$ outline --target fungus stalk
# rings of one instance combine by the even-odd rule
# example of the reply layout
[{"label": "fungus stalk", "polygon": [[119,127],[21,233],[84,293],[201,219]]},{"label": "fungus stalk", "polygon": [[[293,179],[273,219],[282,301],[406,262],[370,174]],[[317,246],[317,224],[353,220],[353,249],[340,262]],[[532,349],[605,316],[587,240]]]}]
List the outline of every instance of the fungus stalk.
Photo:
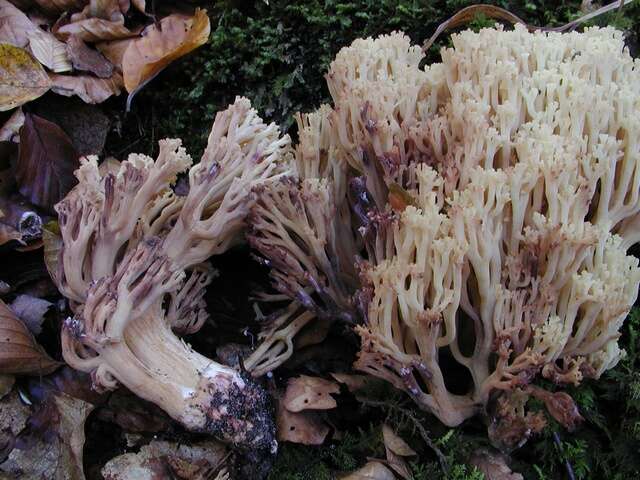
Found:
[{"label": "fungus stalk", "polygon": [[[207,319],[202,296],[214,272],[204,263],[211,256],[221,253],[238,241],[253,199],[251,189],[274,180],[285,172],[289,137],[281,137],[276,126],[264,124],[246,99],[238,98],[227,110],[217,115],[202,160],[194,166],[178,140],[161,140],[158,159],[133,154],[114,172],[102,172],[95,157],[84,158],[76,174],[79,183],[57,207],[63,244],[57,277],[60,290],[71,300],[75,314],[65,322],[62,337],[64,359],[74,368],[91,373],[96,388],[111,389],[122,384],[141,397],[155,403],[190,430],[210,433],[241,447],[270,451],[275,447],[275,433],[267,393],[244,373],[217,363],[197,353],[174,333],[195,333]],[[179,173],[187,171],[189,178],[189,193],[183,197],[175,195],[170,187]]]}]

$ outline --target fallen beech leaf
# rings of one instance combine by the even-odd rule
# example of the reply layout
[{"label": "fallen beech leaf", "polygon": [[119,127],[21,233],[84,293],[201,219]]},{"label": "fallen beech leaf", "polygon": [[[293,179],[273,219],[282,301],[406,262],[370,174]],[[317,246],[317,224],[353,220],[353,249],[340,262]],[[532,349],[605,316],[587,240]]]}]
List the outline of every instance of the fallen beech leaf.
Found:
[{"label": "fallen beech leaf", "polygon": [[380,462],[370,461],[363,467],[356,471],[341,478],[341,480],[395,480],[394,473]]},{"label": "fallen beech leaf", "polygon": [[57,221],[53,221],[44,225],[42,235],[44,251],[44,263],[55,285],[60,285],[58,276],[59,272],[58,263],[59,265],[59,257],[63,244]]},{"label": "fallen beech leaf", "polygon": [[60,364],[51,358],[37,343],[27,328],[4,302],[0,300],[0,373],[7,374],[44,374],[49,373],[56,369]]},{"label": "fallen beech leaf", "polygon": [[335,400],[330,394],[335,393],[339,393],[339,386],[334,382],[321,378],[302,375],[302,376],[295,378],[289,380],[284,397],[282,401],[285,408],[291,412],[298,412],[306,410],[323,410],[335,408],[337,404]]},{"label": "fallen beech leaf", "polygon": [[110,78],[113,74],[114,67],[100,52],[87,46],[85,42],[76,35],[72,35],[67,41],[67,51],[74,68],[77,70],[90,72],[101,78]]},{"label": "fallen beech leaf", "polygon": [[12,141],[14,137],[18,134],[19,130],[24,123],[25,118],[21,108],[17,108],[11,116],[0,129],[0,141]]},{"label": "fallen beech leaf", "polygon": [[10,308],[34,335],[39,335],[42,330],[42,324],[46,313],[53,305],[52,303],[42,299],[28,295],[21,294],[17,296],[11,304]]},{"label": "fallen beech leaf", "polygon": [[73,21],[95,17],[114,21],[123,18],[123,13],[126,13],[129,8],[129,1],[109,0],[91,0],[84,8],[82,12],[72,15],[71,20]]},{"label": "fallen beech leaf", "polygon": [[512,471],[507,464],[508,458],[507,456],[498,452],[491,452],[485,449],[479,449],[474,451],[469,460],[470,465],[474,466],[483,473],[486,480],[523,480],[523,476]]},{"label": "fallen beech leaf", "polygon": [[30,408],[20,400],[20,396],[16,390],[11,391],[11,386],[8,391],[0,397],[0,451],[6,449],[10,449],[14,442],[16,437],[23,429],[31,412]]},{"label": "fallen beech leaf", "polygon": [[29,42],[29,34],[34,26],[30,19],[19,9],[7,0],[0,0],[0,42],[8,43],[17,47],[25,47]]},{"label": "fallen beech leaf", "polygon": [[71,35],[76,35],[86,42],[94,42],[106,40],[113,40],[136,36],[140,33],[140,29],[130,30],[124,25],[124,18],[114,21],[98,18],[89,18],[64,25],[54,30],[55,35],[65,40]]},{"label": "fallen beech leaf", "polygon": [[209,39],[210,25],[206,10],[197,9],[193,17],[176,14],[169,15],[161,20],[159,25],[151,25],[143,32],[143,36],[130,44],[124,54],[122,64],[125,87],[129,93],[128,106],[133,97],[140,89],[173,61],[202,45]]},{"label": "fallen beech leaf", "polygon": [[75,10],[82,7],[83,5],[87,3],[87,0],[33,0],[31,3],[35,2],[39,7],[47,13],[57,15],[66,11]]},{"label": "fallen beech leaf", "polygon": [[220,468],[227,454],[226,448],[222,444],[209,440],[189,445],[154,440],[148,445],[142,447],[138,453],[127,453],[114,458],[105,465],[101,471],[103,478],[111,480],[160,480],[166,478],[185,479],[212,478],[212,473]]},{"label": "fallen beech leaf", "polygon": [[51,88],[55,93],[66,96],[76,95],[85,102],[91,104],[101,103],[113,95],[119,95],[121,91],[122,77],[118,74],[114,74],[112,78],[108,79],[101,79],[86,75],[77,75],[73,76],[67,75],[49,74],[52,84]]},{"label": "fallen beech leaf", "polygon": [[19,158],[15,173],[20,193],[36,205],[44,208],[50,209],[67,194],[76,183],[73,173],[79,166],[78,155],[69,138],[59,126],[35,115],[27,113],[25,123],[20,132],[20,141]]},{"label": "fallen beech leaf", "polygon": [[405,456],[413,456],[417,453],[386,424],[383,424],[382,429],[384,444],[386,448],[387,448],[397,455],[404,457]]},{"label": "fallen beech leaf", "polygon": [[371,382],[371,378],[365,375],[348,374],[340,373],[330,373],[331,376],[338,382],[345,385],[350,393],[355,393],[362,389]]},{"label": "fallen beech leaf", "polygon": [[29,420],[27,429],[20,434],[16,447],[11,452],[5,462],[0,465],[0,471],[7,475],[1,478],[14,478],[40,480],[85,480],[82,463],[82,453],[85,440],[84,426],[86,419],[93,409],[93,405],[83,401],[60,393],[49,398]]},{"label": "fallen beech leaf", "polygon": [[128,39],[100,42],[95,44],[96,47],[107,59],[112,64],[122,73],[122,63],[125,52],[131,43],[136,41],[136,38],[126,38]]},{"label": "fallen beech leaf", "polygon": [[131,2],[137,10],[145,14],[146,4],[145,0],[131,0]]},{"label": "fallen beech leaf", "polygon": [[66,45],[49,32],[46,32],[36,27],[30,34],[29,46],[32,54],[38,61],[54,72],[67,72],[72,70],[72,65],[68,56]]},{"label": "fallen beech leaf", "polygon": [[[0,399],[4,398],[12,389],[15,382],[15,376],[11,375],[0,374]],[[0,422],[0,430],[4,424],[4,423],[1,419]],[[0,446],[2,443],[0,440]]]},{"label": "fallen beech leaf", "polygon": [[0,112],[12,109],[39,97],[49,90],[51,83],[42,66],[25,50],[6,43],[0,43],[0,87]]},{"label": "fallen beech leaf", "polygon": [[329,428],[318,416],[315,412],[306,412],[296,413],[288,411],[279,401],[276,418],[277,440],[307,445],[321,445],[329,432]]}]

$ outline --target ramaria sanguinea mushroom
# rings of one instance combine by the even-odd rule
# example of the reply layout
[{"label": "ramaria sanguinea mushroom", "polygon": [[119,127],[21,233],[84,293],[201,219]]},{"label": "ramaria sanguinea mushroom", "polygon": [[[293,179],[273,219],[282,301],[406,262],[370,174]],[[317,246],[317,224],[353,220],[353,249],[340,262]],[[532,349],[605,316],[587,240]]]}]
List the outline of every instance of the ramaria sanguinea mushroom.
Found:
[{"label": "ramaria sanguinea mushroom", "polygon": [[[194,166],[179,140],[161,140],[157,160],[135,153],[110,171],[108,164],[99,166],[95,157],[84,158],[77,172],[78,185],[56,206],[63,243],[56,280],[61,291],[70,301],[75,314],[65,322],[62,335],[64,359],[74,368],[91,373],[95,388],[112,389],[120,383],[141,397],[158,405],[188,429],[212,434],[245,449],[276,451],[273,415],[267,393],[246,374],[200,355],[173,332],[192,333],[198,330],[206,318],[203,299],[204,290],[212,277],[212,270],[205,263],[210,256],[220,254],[238,241],[252,201],[251,190],[262,183],[272,181],[285,172],[289,137],[281,136],[276,124],[265,125],[245,98],[237,98],[234,104],[216,116],[202,160]],[[181,172],[188,172],[189,190],[186,196],[177,196],[171,187]]]}]

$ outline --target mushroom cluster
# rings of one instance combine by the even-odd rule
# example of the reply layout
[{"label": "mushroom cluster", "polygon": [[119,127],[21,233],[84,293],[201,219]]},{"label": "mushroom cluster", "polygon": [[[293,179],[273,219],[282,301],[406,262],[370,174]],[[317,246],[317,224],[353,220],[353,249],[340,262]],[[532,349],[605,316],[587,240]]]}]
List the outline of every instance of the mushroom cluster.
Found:
[{"label": "mushroom cluster", "polygon": [[406,391],[418,404],[451,427],[482,411],[499,393],[548,397],[530,383],[540,375],[558,384],[578,384],[586,377],[597,378],[625,355],[618,347],[619,330],[637,296],[640,279],[638,260],[626,252],[640,240],[640,64],[630,56],[620,32],[612,28],[589,28],[581,33],[531,32],[519,25],[508,31],[498,27],[452,35],[453,47],[441,50],[442,62],[422,67],[423,52],[400,33],[359,40],[339,52],[326,77],[334,104],[298,117],[300,141],[295,151],[295,174],[258,187],[250,215],[250,241],[271,268],[276,299],[289,298],[293,303],[267,320],[262,344],[246,362],[256,375],[272,369],[291,356],[298,331],[314,322],[343,321],[354,326],[362,342],[355,366]]},{"label": "mushroom cluster", "polygon": [[[214,434],[238,446],[258,450],[275,451],[275,429],[268,395],[250,376],[200,355],[174,333],[195,333],[207,318],[203,295],[214,274],[205,262],[210,256],[222,253],[238,241],[251,204],[251,190],[262,183],[272,180],[287,172],[289,137],[281,136],[276,124],[265,125],[245,98],[237,98],[234,104],[216,116],[206,149],[200,162],[195,165],[178,140],[161,140],[157,159],[134,154],[119,164],[105,162],[99,166],[95,157],[85,158],[76,174],[79,183],[56,207],[63,244],[55,280],[62,293],[70,300],[75,315],[66,320],[62,334],[63,356],[72,367],[91,373],[95,388],[110,389],[122,384],[141,397],[156,404],[189,429]],[[178,196],[171,187],[179,174],[188,171],[189,192]]]}]

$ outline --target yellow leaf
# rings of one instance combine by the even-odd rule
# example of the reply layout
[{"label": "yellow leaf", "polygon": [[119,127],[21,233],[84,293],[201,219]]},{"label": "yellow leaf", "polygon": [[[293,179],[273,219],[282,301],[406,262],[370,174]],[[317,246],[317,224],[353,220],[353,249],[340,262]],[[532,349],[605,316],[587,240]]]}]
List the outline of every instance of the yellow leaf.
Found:
[{"label": "yellow leaf", "polygon": [[127,48],[123,56],[122,63],[125,87],[130,94],[130,98],[142,87],[173,61],[206,43],[210,32],[210,25],[206,10],[197,9],[193,17],[176,14],[169,15],[161,20],[159,25],[152,25],[144,32],[142,37],[132,42]]},{"label": "yellow leaf", "polygon": [[39,97],[49,90],[51,83],[43,68],[26,50],[4,43],[0,43],[0,112],[12,109]]}]

